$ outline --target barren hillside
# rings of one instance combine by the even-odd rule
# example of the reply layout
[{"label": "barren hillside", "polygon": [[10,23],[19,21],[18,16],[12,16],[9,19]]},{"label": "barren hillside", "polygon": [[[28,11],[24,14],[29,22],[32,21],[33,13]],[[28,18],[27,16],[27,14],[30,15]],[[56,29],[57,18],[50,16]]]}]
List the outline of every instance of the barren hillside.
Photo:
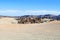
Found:
[{"label": "barren hillside", "polygon": [[0,24],[0,40],[60,40],[60,21],[54,21],[49,23],[48,21],[48,23],[34,24]]}]

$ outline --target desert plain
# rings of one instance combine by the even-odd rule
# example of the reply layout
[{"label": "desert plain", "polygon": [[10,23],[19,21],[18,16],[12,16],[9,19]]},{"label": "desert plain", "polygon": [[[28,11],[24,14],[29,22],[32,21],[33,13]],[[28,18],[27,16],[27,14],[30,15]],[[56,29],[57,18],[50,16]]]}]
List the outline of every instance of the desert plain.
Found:
[{"label": "desert plain", "polygon": [[0,24],[0,40],[60,40],[60,21],[53,21],[51,22],[44,23],[34,24]]}]

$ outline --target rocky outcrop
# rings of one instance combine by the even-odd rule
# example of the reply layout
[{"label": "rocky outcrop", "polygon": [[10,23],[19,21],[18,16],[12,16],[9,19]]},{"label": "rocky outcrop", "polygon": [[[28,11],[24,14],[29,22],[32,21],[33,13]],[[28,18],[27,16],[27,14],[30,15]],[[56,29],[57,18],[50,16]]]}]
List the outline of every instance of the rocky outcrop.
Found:
[{"label": "rocky outcrop", "polygon": [[60,15],[56,16],[57,15],[46,14],[48,15],[30,15],[18,16],[0,16],[0,20],[2,17],[7,18],[5,17],[10,18],[14,18],[18,23],[19,24],[23,24],[36,23],[40,23],[47,22],[48,20],[48,22],[56,20],[60,20]]},{"label": "rocky outcrop", "polygon": [[16,19],[20,25],[22,22],[23,24],[34,23],[42,23],[42,20],[40,18],[36,18],[32,17],[34,18],[30,17],[22,17],[24,18]]}]

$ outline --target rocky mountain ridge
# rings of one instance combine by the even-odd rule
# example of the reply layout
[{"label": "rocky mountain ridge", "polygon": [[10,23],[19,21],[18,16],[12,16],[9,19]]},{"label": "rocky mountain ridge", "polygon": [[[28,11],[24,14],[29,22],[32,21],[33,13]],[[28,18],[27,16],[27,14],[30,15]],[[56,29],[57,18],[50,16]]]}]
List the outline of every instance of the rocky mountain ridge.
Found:
[{"label": "rocky mountain ridge", "polygon": [[47,15],[30,15],[18,16],[4,16],[0,15],[0,19],[3,18],[9,18],[7,19],[11,18],[15,19],[18,23],[19,24],[24,24],[28,23],[26,24],[31,23],[37,23],[50,22],[56,20],[60,20],[60,15],[56,16],[58,15],[45,14]]},{"label": "rocky mountain ridge", "polygon": [[55,15],[48,14],[44,15],[30,15],[18,16],[4,16],[0,15],[0,19],[2,17],[9,17],[18,19],[21,18],[28,18],[26,17],[31,18],[43,18],[41,19],[45,18],[49,19],[60,20],[60,15]]}]

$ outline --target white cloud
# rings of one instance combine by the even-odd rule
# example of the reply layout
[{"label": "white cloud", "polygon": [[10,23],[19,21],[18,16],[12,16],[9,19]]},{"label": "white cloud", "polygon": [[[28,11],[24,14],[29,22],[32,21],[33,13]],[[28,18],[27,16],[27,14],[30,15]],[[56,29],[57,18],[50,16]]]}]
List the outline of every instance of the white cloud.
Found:
[{"label": "white cloud", "polygon": [[57,15],[60,14],[60,11],[55,11],[43,10],[26,10],[25,13],[29,13],[38,15],[39,14],[43,14],[41,15],[48,14],[53,14]]},{"label": "white cloud", "polygon": [[41,15],[46,14],[53,14],[57,15],[60,14],[60,11],[55,11],[43,10],[24,10],[26,11],[20,10],[0,10],[0,14],[4,14],[7,15],[5,14],[10,15],[36,15],[43,14]]},{"label": "white cloud", "polygon": [[0,13],[6,13],[10,12],[11,13],[22,12],[21,10],[0,10]]}]

